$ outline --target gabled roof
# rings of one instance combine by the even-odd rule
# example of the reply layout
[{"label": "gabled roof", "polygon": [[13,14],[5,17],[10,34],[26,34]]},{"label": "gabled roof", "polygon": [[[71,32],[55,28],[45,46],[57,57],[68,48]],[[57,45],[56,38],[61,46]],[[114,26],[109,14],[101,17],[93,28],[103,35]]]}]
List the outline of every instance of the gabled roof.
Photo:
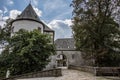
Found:
[{"label": "gabled roof", "polygon": [[31,4],[29,4],[24,10],[16,19],[31,19],[35,20],[40,21],[39,17],[38,16],[34,10]]},{"label": "gabled roof", "polygon": [[73,38],[62,38],[64,39],[59,39],[55,40],[55,46],[57,50],[75,50],[75,42]]}]

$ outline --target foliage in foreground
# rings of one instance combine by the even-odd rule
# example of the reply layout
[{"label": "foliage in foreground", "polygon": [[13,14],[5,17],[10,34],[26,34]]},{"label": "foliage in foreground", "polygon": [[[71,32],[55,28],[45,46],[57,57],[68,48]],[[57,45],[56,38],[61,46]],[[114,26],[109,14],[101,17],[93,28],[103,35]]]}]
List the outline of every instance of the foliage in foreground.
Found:
[{"label": "foliage in foreground", "polygon": [[74,39],[75,37],[76,45],[77,49],[83,52],[83,55],[85,59],[94,59],[93,63],[94,63],[95,66],[120,66],[120,28],[119,30],[120,24],[120,0],[73,0],[72,5],[74,9],[73,12],[74,18],[73,16],[74,22],[73,22],[74,24],[72,28],[73,30]]},{"label": "foliage in foreground", "polygon": [[25,30],[22,29],[20,30],[13,36],[9,39],[9,44],[5,49],[0,56],[0,72],[4,72],[0,74],[1,75],[5,76],[6,71],[9,70],[10,70],[10,74],[13,75],[18,75],[31,72],[39,71],[43,69],[48,64],[49,60],[49,56],[55,53],[53,44],[50,44],[50,37],[47,35],[42,34],[39,30],[34,30],[29,32]]}]

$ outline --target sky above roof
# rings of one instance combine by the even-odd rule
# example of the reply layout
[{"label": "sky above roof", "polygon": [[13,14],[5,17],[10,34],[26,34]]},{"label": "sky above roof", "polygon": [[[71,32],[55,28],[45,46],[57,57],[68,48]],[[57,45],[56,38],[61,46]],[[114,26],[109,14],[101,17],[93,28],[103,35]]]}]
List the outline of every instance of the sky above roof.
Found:
[{"label": "sky above roof", "polygon": [[15,19],[17,15],[18,15],[26,8],[29,3],[31,3],[38,16],[41,18],[39,19],[46,23],[51,29],[55,30],[55,39],[62,38],[67,38],[72,37],[72,31],[70,26],[72,25],[71,19],[72,17],[72,10],[73,10],[71,6],[70,8],[70,5],[72,1],[73,0],[0,0],[0,23],[1,24],[3,25],[3,22],[1,20],[5,20],[4,21],[9,18],[11,18]]}]

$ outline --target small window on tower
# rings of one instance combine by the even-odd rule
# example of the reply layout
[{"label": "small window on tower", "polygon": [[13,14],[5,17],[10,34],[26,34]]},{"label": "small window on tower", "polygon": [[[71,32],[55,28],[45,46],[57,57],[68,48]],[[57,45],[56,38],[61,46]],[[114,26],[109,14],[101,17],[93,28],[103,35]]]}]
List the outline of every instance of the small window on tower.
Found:
[{"label": "small window on tower", "polygon": [[38,29],[39,30],[41,31],[41,28],[39,26]]}]

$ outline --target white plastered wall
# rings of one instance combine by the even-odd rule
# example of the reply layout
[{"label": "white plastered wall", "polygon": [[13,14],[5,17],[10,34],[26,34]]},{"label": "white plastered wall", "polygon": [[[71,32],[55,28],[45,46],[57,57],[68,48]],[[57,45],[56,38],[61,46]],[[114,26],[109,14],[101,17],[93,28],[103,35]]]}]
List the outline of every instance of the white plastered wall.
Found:
[{"label": "white plastered wall", "polygon": [[20,29],[24,29],[30,31],[35,30],[33,29],[38,29],[39,26],[41,29],[41,33],[43,33],[43,25],[40,23],[35,21],[25,20],[21,20],[13,22],[12,27],[14,27],[13,32],[16,32]]}]

